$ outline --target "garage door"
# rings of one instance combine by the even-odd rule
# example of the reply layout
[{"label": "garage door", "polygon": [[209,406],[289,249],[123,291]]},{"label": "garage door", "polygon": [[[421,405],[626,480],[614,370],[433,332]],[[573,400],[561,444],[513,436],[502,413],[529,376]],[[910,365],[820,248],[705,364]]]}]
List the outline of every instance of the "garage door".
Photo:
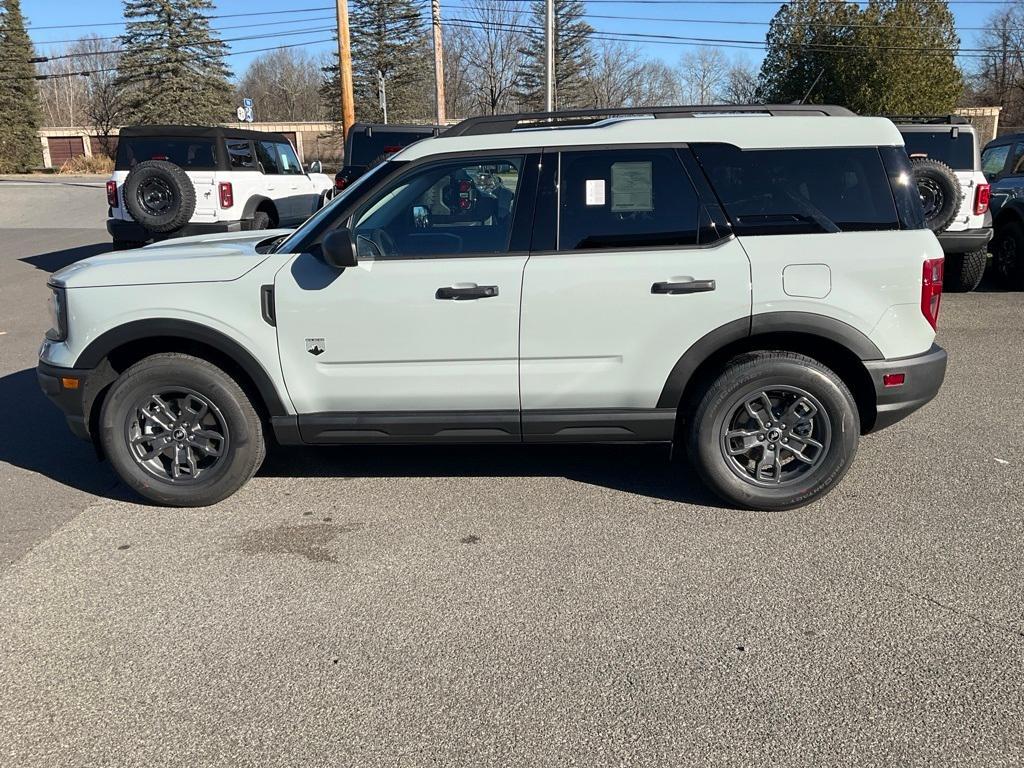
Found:
[{"label": "garage door", "polygon": [[[105,154],[102,142],[100,138],[95,136],[90,138],[91,150],[94,156]],[[113,136],[107,138],[110,149],[110,156],[113,157],[116,153],[118,138],[119,137]]]},{"label": "garage door", "polygon": [[83,138],[79,136],[72,137],[48,137],[48,142],[51,164],[54,167],[59,167],[73,158],[85,154]]}]

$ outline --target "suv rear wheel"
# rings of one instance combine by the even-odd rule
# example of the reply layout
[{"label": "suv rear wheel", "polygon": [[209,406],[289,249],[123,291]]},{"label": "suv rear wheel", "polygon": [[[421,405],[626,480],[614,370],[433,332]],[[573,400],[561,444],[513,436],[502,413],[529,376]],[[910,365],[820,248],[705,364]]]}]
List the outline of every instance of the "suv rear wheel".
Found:
[{"label": "suv rear wheel", "polygon": [[980,284],[986,268],[989,254],[985,248],[968,253],[950,254],[945,255],[944,276],[944,288],[952,292],[969,292],[975,290]]},{"label": "suv rear wheel", "polygon": [[993,269],[997,279],[1002,286],[1011,289],[1018,289],[1024,287],[1024,228],[1015,222],[1009,222],[997,227],[994,237],[989,246],[992,254]]},{"label": "suv rear wheel", "polygon": [[237,382],[222,370],[207,361],[189,355],[170,353],[148,357],[127,369],[111,387],[100,413],[99,435],[103,449],[122,480],[140,495],[158,504],[178,506],[205,506],[227,498],[250,479],[263,461],[265,450],[262,424],[254,408]]},{"label": "suv rear wheel", "polygon": [[828,493],[846,472],[856,452],[859,439],[859,416],[850,390],[834,372],[812,358],[789,352],[752,352],[735,357],[702,395],[688,427],[688,455],[695,469],[712,490],[726,500],[743,507],[766,510],[785,510],[806,504]]}]

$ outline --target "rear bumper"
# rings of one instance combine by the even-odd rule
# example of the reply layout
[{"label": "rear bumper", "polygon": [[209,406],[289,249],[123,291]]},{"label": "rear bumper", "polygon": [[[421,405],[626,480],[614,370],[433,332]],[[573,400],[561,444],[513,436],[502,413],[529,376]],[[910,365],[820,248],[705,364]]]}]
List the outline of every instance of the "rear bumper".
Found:
[{"label": "rear bumper", "polygon": [[250,229],[252,219],[209,223],[200,223],[188,224],[178,230],[168,233],[155,233],[136,222],[112,218],[108,218],[107,223],[107,230],[114,241],[125,241],[146,243],[187,236],[241,231]]},{"label": "rear bumper", "polygon": [[[876,392],[876,420],[868,431],[877,431],[898,422],[933,399],[943,382],[947,364],[947,352],[934,343],[929,351],[923,354],[905,358],[864,362]],[[903,373],[906,378],[901,386],[887,387],[884,382],[885,374]]]},{"label": "rear bumper", "polygon": [[978,229],[955,231],[946,231],[936,235],[945,254],[958,254],[971,252],[984,249],[993,236],[993,227],[984,227]]}]

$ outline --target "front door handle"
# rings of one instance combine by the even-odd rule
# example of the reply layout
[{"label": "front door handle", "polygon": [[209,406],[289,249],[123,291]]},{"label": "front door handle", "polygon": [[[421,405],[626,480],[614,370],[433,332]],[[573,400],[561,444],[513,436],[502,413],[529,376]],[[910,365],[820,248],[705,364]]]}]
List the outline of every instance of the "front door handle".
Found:
[{"label": "front door handle", "polygon": [[695,280],[691,279],[677,282],[668,281],[664,282],[656,282],[651,287],[651,294],[664,294],[673,295],[713,291],[717,288],[715,280]]},{"label": "front door handle", "polygon": [[495,285],[479,285],[471,284],[466,286],[458,285],[438,288],[435,294],[435,298],[441,300],[472,300],[499,296],[499,288]]}]

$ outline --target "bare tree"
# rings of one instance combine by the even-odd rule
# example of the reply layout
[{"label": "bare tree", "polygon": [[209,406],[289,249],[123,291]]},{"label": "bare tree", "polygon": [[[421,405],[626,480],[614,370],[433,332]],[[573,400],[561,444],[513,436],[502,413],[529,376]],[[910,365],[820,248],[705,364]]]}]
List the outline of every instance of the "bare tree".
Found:
[{"label": "bare tree", "polygon": [[252,61],[246,70],[237,87],[238,97],[253,98],[257,119],[268,121],[299,121],[322,120],[326,116],[320,93],[322,78],[322,61],[298,48],[281,48],[262,55]]},{"label": "bare tree", "polygon": [[737,58],[729,68],[720,92],[719,97],[722,102],[728,104],[750,104],[760,102],[760,97],[758,83],[758,74],[746,59]]},{"label": "bare tree", "polygon": [[985,51],[974,71],[968,74],[968,93],[965,100],[980,105],[996,105],[1004,107],[999,121],[1004,125],[1017,126],[1024,124],[1024,3],[1019,2],[1012,7],[996,11],[990,19],[986,29],[980,37],[978,45]]},{"label": "bare tree", "polygon": [[467,89],[472,110],[476,113],[493,114],[514,110],[518,105],[517,93],[521,90],[521,83],[526,56],[522,50],[522,15],[516,5],[496,0],[473,0],[463,8],[468,10],[468,26],[464,30],[465,44],[462,49],[462,58],[466,68]]},{"label": "bare tree", "polygon": [[725,84],[727,63],[724,54],[717,48],[702,47],[697,50],[686,54],[682,58],[679,66],[684,96],[688,103],[702,105],[714,103],[719,100],[722,89]]},{"label": "bare tree", "polygon": [[638,107],[675,104],[680,98],[679,77],[671,68],[659,60],[644,60],[637,46],[619,42],[603,40],[595,42],[592,60],[587,72],[587,86],[591,103],[597,107]]}]

